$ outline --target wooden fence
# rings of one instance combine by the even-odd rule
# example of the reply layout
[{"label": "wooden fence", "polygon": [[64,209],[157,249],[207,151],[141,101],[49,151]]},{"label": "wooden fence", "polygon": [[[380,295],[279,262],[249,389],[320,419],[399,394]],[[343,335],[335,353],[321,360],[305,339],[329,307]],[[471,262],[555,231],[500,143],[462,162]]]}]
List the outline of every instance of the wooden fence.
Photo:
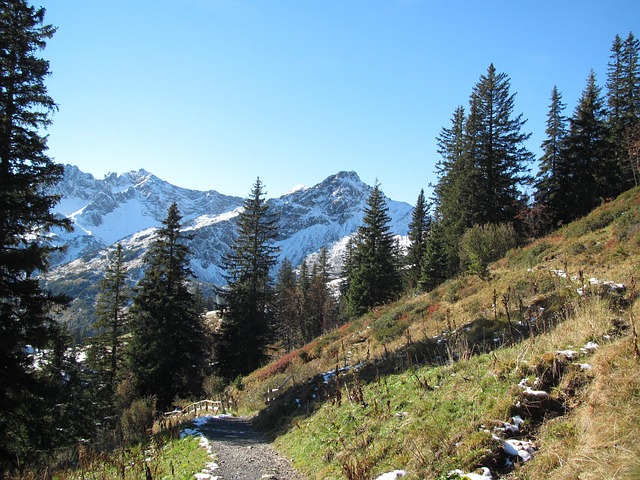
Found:
[{"label": "wooden fence", "polygon": [[287,385],[290,381],[292,385],[295,384],[295,374],[290,374],[277,388],[269,389],[264,394],[266,405],[270,404],[272,401],[276,399],[279,394],[278,392]]},{"label": "wooden fence", "polygon": [[[165,418],[172,418],[190,416],[197,417],[201,415],[215,415],[228,412],[224,402],[220,400],[212,400],[206,399],[192,403],[183,408],[164,413]],[[233,404],[229,406],[233,408]]]}]

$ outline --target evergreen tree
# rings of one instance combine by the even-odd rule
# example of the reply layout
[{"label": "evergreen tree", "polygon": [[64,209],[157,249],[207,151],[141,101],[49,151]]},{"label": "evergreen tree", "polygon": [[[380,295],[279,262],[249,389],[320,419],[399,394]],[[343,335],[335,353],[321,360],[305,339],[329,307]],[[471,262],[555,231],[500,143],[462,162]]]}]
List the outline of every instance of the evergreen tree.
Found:
[{"label": "evergreen tree", "polygon": [[552,91],[550,104],[546,124],[546,138],[542,143],[543,154],[540,160],[540,166],[536,186],[536,203],[548,210],[552,219],[556,221],[562,216],[556,211],[557,207],[555,199],[559,192],[563,182],[559,170],[562,164],[562,147],[567,135],[567,119],[563,113],[566,106],[562,101],[562,96],[555,85]]},{"label": "evergreen tree", "polygon": [[40,351],[59,338],[60,332],[51,311],[66,304],[66,298],[55,296],[44,290],[38,275],[47,271],[49,254],[55,249],[47,243],[47,234],[54,228],[70,229],[70,222],[53,214],[51,210],[60,198],[46,193],[63,175],[63,166],[54,163],[46,154],[46,137],[42,134],[51,122],[50,116],[57,106],[48,94],[44,81],[49,74],[49,63],[38,55],[55,32],[55,28],[44,23],[44,8],[35,9],[23,0],[0,1],[0,291],[0,414],[0,477],[17,465],[29,460],[52,444],[44,417],[59,400],[46,392],[50,384],[62,381],[33,368],[34,352]]},{"label": "evergreen tree", "polygon": [[305,259],[301,264],[297,282],[299,299],[300,304],[299,307],[299,325],[301,333],[301,339],[303,344],[309,342],[313,337],[311,332],[313,320],[312,318],[314,314],[309,297],[310,296],[311,282],[311,274],[307,260]]},{"label": "evergreen tree", "polygon": [[327,248],[323,246],[318,255],[315,266],[316,273],[312,285],[312,289],[315,293],[315,297],[319,308],[322,312],[321,327],[322,332],[330,331],[338,326],[342,323],[338,302],[330,288],[331,277],[329,255]]},{"label": "evergreen tree", "polygon": [[459,264],[457,244],[459,238],[471,222],[473,191],[479,182],[474,178],[476,174],[466,148],[467,143],[465,133],[466,117],[463,107],[459,106],[454,112],[450,128],[444,128],[437,138],[438,150],[441,158],[436,165],[437,183],[434,187],[434,203],[438,226],[437,234],[433,238],[429,237],[427,249],[429,253],[424,256],[421,282],[422,288],[433,288],[442,279],[450,278],[458,272]]},{"label": "evergreen tree", "polygon": [[326,297],[325,292],[326,286],[323,282],[318,267],[317,263],[313,263],[310,272],[307,277],[301,276],[301,284],[304,283],[303,292],[303,308],[302,312],[303,338],[303,342],[307,343],[319,336],[322,332]]},{"label": "evergreen tree", "polygon": [[40,448],[55,449],[77,445],[80,439],[93,437],[102,418],[96,418],[95,403],[87,387],[87,376],[82,364],[78,361],[79,350],[71,345],[71,337],[65,328],[61,327],[59,334],[49,342],[40,359],[41,371],[41,377],[46,380],[45,388],[39,392],[41,396],[30,407],[31,412],[39,410],[44,407],[38,428],[38,433],[42,438]]},{"label": "evergreen tree", "polygon": [[466,140],[465,135],[466,115],[463,107],[459,105],[454,112],[450,128],[443,128],[437,139],[438,151],[441,158],[436,164],[436,173],[438,181],[434,188],[434,205],[437,212],[450,223],[454,224],[454,219],[458,219],[457,223],[464,225],[470,223],[465,217],[466,212],[470,211],[471,206],[466,204],[474,187],[473,170],[468,162],[468,155],[466,155]]},{"label": "evergreen tree", "polygon": [[401,279],[398,266],[397,255],[397,246],[393,235],[390,230],[390,219],[386,202],[379,185],[377,182],[366,202],[363,221],[358,231],[355,241],[347,295],[347,314],[352,317],[363,314],[372,307],[383,304],[397,297],[401,290]]},{"label": "evergreen tree", "polygon": [[619,190],[621,191],[639,183],[638,174],[633,161],[629,156],[628,139],[640,124],[640,42],[634,36],[632,32],[624,42],[617,34],[612,46],[607,81],[607,116],[615,158],[622,173],[621,183]]},{"label": "evergreen tree", "polygon": [[421,190],[412,213],[412,219],[409,225],[408,237],[410,242],[405,260],[408,268],[406,276],[407,286],[412,289],[417,287],[419,281],[423,270],[424,250],[425,252],[427,238],[429,233],[430,225],[429,207],[425,199],[424,190]]},{"label": "evergreen tree", "polygon": [[123,342],[123,335],[128,332],[126,309],[129,299],[129,295],[123,256],[122,246],[119,242],[111,254],[96,302],[96,321],[93,327],[99,332],[90,341],[88,358],[87,359],[94,372],[95,393],[98,401],[104,408],[104,414],[108,415],[113,406],[113,396],[115,392],[119,370],[122,366],[123,356],[122,350]]},{"label": "evergreen tree", "polygon": [[613,156],[605,115],[604,103],[595,79],[595,74],[592,70],[587,81],[587,85],[570,120],[569,130],[562,149],[561,164],[557,166],[559,183],[557,192],[554,198],[554,204],[560,213],[560,220],[567,222],[586,214],[608,197],[616,194],[620,180],[620,174]]},{"label": "evergreen tree", "polygon": [[129,370],[132,375],[137,394],[141,397],[156,396],[158,408],[167,408],[177,398],[199,395],[204,371],[204,361],[208,358],[202,314],[197,307],[194,294],[189,291],[189,280],[192,275],[189,265],[190,249],[185,242],[191,238],[180,231],[181,219],[177,205],[173,202],[145,258],[146,266],[144,277],[140,280],[130,313],[132,335],[128,347]]},{"label": "evergreen tree", "polygon": [[490,65],[486,75],[481,76],[470,97],[468,116],[460,106],[454,111],[451,128],[444,128],[438,138],[439,153],[441,157],[437,165],[438,181],[434,188],[434,214],[437,230],[428,241],[420,283],[423,288],[432,288],[442,279],[449,278],[459,272],[460,265],[458,242],[465,230],[479,224],[513,222],[525,204],[524,198],[519,189],[531,180],[528,171],[528,165],[534,157],[523,145],[530,135],[522,132],[525,122],[521,115],[513,116],[515,94],[510,94],[510,82],[505,73],[497,73],[494,66]]},{"label": "evergreen tree", "polygon": [[524,142],[530,138],[530,134],[522,133],[525,122],[521,114],[513,116],[515,94],[510,94],[510,82],[506,74],[497,72],[491,63],[486,75],[482,75],[478,83],[474,86],[470,100],[470,110],[466,125],[466,138],[465,153],[469,158],[468,163],[471,170],[472,188],[467,188],[470,197],[467,202],[471,209],[468,215],[471,224],[464,225],[467,228],[477,224],[512,222],[522,206],[520,187],[529,181],[528,165],[533,159],[533,154],[526,149]]},{"label": "evergreen tree", "polygon": [[258,178],[237,219],[237,237],[229,254],[225,256],[224,265],[228,286],[222,292],[226,306],[226,310],[219,333],[218,356],[220,373],[227,378],[234,378],[238,375],[245,375],[261,365],[267,359],[267,348],[273,337],[273,313],[272,309],[273,291],[270,271],[277,261],[278,248],[274,244],[277,234],[277,218],[271,214],[268,206],[263,197],[263,185]]},{"label": "evergreen tree", "polygon": [[419,282],[419,288],[426,291],[430,291],[449,278],[453,275],[451,268],[452,248],[452,244],[447,238],[444,232],[442,221],[436,218],[431,224],[430,230],[425,245],[423,255],[421,276]]},{"label": "evergreen tree", "polygon": [[301,309],[301,301],[298,286],[298,280],[291,263],[287,258],[284,258],[276,277],[275,288],[274,310],[276,331],[283,345],[287,352],[291,351],[294,347],[300,345],[302,336],[300,325]]}]

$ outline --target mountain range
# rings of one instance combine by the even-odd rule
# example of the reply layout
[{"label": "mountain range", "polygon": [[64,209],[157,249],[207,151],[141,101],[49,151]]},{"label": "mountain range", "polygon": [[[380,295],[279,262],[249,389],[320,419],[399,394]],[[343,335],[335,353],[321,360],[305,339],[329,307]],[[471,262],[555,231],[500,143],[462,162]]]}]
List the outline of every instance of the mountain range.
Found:
[{"label": "mountain range", "polygon": [[[93,322],[93,307],[101,279],[108,261],[108,254],[119,241],[123,247],[125,263],[130,280],[133,284],[142,277],[144,253],[172,203],[176,202],[182,217],[183,230],[191,234],[191,267],[204,292],[212,292],[212,286],[224,284],[221,260],[234,242],[235,220],[242,207],[243,198],[225,195],[214,190],[202,191],[186,189],[171,184],[144,170],[133,171],[119,175],[114,173],[98,179],[74,166],[66,164],[64,177],[52,190],[62,198],[53,211],[72,220],[75,229],[71,232],[55,232],[53,243],[67,246],[65,251],[51,257],[51,267],[45,279],[52,292],[68,294],[72,299],[71,306],[64,315],[73,333],[81,337]],[[356,232],[362,221],[364,208],[372,187],[364,183],[355,172],[340,172],[311,187],[300,187],[280,197],[267,199],[270,209],[278,216],[279,232],[276,244],[280,249],[280,260],[287,257],[295,267],[316,254],[323,247],[327,247],[334,275],[339,273],[343,251],[349,238]],[[412,205],[387,199],[392,232],[405,241],[411,216]]]}]

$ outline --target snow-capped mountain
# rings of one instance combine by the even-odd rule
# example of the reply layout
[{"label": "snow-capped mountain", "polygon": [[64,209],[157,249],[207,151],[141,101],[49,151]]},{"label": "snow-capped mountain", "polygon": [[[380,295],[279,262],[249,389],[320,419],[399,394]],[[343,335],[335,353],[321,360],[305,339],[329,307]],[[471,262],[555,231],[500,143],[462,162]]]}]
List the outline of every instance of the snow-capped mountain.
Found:
[{"label": "snow-capped mountain", "polygon": [[[204,285],[222,285],[224,281],[221,260],[233,242],[235,233],[235,219],[242,206],[243,198],[224,195],[215,191],[197,191],[177,187],[143,170],[129,172],[121,175],[111,174],[100,180],[68,164],[63,178],[54,191],[62,197],[55,212],[72,219],[75,228],[72,233],[59,232],[54,242],[68,246],[66,252],[52,259],[52,268],[46,277],[49,287],[56,292],[69,294],[74,300],[68,316],[75,328],[92,323],[93,307],[100,279],[105,269],[110,248],[119,241],[123,246],[127,270],[133,283],[142,276],[143,255],[172,202],[176,202],[182,217],[183,229],[194,236],[190,244],[192,252],[191,266],[197,281]],[[356,172],[340,172],[309,188],[297,186],[290,193],[267,201],[279,219],[279,236],[276,243],[281,249],[280,258],[287,258],[295,265],[300,265],[304,259],[315,254],[324,246],[328,248],[332,265],[337,273],[346,242],[361,223],[365,204],[372,188],[361,181]],[[387,200],[393,233],[406,237],[412,208],[406,203]]]}]

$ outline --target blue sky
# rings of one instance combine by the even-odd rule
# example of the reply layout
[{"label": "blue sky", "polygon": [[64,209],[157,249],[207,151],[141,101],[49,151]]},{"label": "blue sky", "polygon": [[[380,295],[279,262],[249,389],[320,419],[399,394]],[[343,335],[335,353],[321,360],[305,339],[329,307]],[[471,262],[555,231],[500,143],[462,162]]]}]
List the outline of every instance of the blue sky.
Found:
[{"label": "blue sky", "polygon": [[544,132],[551,90],[557,84],[571,115],[591,69],[596,71],[598,84],[604,87],[611,45],[616,34],[625,38],[631,30],[640,37],[640,3],[636,0],[512,0],[508,1],[334,0],[34,0],[33,4],[47,8],[46,21],[59,27],[43,54],[50,62],[49,92],[59,106],[49,130],[49,153],[57,162],[74,164],[100,178],[107,173],[145,169],[170,182],[183,187],[246,196],[259,175],[270,197],[281,195],[297,184],[313,185],[341,170],[355,170],[369,185],[378,180],[387,197],[414,204],[421,188],[429,193],[438,156],[435,139],[458,105],[467,106],[470,91],[491,62],[510,77],[512,92],[517,92],[515,114],[522,113],[533,136],[527,147],[538,155]]}]

